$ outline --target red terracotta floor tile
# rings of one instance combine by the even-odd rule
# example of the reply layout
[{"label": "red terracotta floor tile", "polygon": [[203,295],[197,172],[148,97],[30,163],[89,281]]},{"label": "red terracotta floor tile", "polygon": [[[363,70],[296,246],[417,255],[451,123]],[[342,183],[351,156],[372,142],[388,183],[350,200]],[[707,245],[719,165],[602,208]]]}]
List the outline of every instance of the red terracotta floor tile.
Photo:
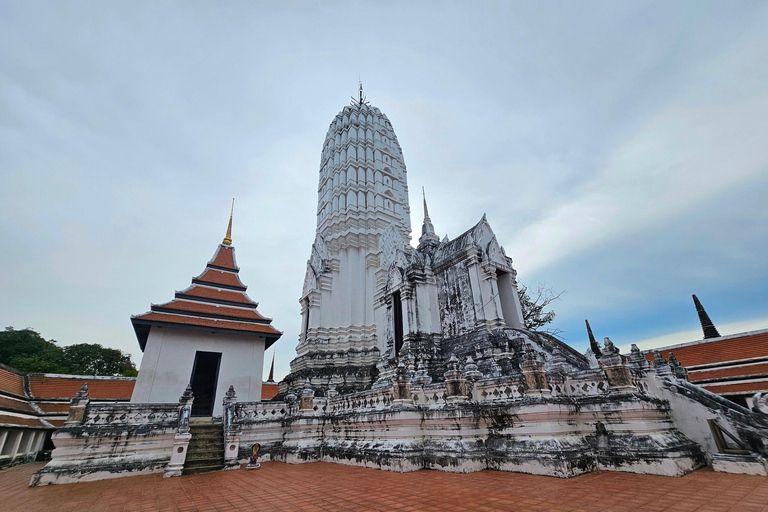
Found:
[{"label": "red terracotta floor tile", "polygon": [[4,512],[66,511],[89,512],[137,511],[222,512],[241,510],[287,512],[386,511],[403,512],[504,511],[605,512],[639,511],[646,512],[696,512],[719,511],[768,512],[768,477],[721,474],[705,469],[680,478],[673,478],[614,472],[598,472],[569,479],[562,479],[491,471],[463,474],[423,471],[402,474],[326,463],[311,463],[296,465],[266,462],[258,472],[227,471],[167,479],[159,475],[139,476],[103,481],[28,488],[29,479],[42,464],[29,464],[0,471],[0,509]]}]

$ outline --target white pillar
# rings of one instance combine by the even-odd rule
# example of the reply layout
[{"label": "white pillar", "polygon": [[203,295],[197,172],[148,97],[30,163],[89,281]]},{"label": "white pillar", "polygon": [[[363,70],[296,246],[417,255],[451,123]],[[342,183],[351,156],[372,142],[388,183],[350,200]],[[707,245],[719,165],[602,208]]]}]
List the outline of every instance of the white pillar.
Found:
[{"label": "white pillar", "polygon": [[3,429],[3,430],[0,434],[0,455],[1,453],[2,455],[4,446],[9,435],[9,430],[5,429]]}]

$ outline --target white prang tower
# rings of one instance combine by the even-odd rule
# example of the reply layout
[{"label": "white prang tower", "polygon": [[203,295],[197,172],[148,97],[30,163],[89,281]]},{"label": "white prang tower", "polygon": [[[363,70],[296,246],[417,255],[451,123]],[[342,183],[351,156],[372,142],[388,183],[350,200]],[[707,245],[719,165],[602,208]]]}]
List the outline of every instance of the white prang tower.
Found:
[{"label": "white prang tower", "polygon": [[360,388],[370,385],[374,366],[380,357],[374,309],[377,291],[383,288],[386,272],[380,265],[381,237],[400,238],[405,245],[409,242],[411,232],[406,169],[401,148],[390,122],[384,114],[366,101],[360,84],[359,97],[337,114],[331,123],[324,142],[319,171],[316,237],[313,244],[300,301],[303,320],[296,358],[291,362],[291,373],[286,381],[291,390],[303,385],[306,377],[312,375],[312,384],[331,384],[341,388]]}]

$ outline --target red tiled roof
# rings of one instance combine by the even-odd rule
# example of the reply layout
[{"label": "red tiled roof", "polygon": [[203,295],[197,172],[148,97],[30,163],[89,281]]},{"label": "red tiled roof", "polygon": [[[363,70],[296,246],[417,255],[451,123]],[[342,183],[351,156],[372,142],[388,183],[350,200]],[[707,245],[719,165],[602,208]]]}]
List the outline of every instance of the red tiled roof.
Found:
[{"label": "red tiled roof", "polygon": [[82,387],[84,383],[88,381],[88,395],[91,400],[130,400],[135,384],[135,379],[111,379],[103,378],[95,379],[62,377],[38,374],[29,374],[29,380],[30,388],[33,398],[42,399],[58,398],[67,400],[73,398]]},{"label": "red tiled roof", "polygon": [[200,313],[214,315],[218,317],[232,317],[247,320],[257,320],[268,322],[269,320],[262,316],[253,308],[244,309],[197,302],[193,302],[185,300],[174,300],[164,304],[156,305],[152,307],[153,311],[174,311]]},{"label": "red tiled roof", "polygon": [[8,410],[9,409],[14,411],[27,413],[38,414],[35,410],[28,402],[19,400],[14,400],[0,395],[0,408]]},{"label": "red tiled roof", "polygon": [[23,397],[25,396],[22,376],[14,372],[1,368],[0,369],[0,391],[14,396]]},{"label": "red tiled roof", "polygon": [[262,385],[261,400],[269,400],[278,394],[279,389],[279,385],[277,383],[273,384],[264,382]]},{"label": "red tiled roof", "polygon": [[65,425],[66,421],[65,419],[50,419],[46,418],[46,422],[47,421],[52,425],[57,428],[61,428]]},{"label": "red tiled roof", "polygon": [[158,322],[179,325],[199,326],[232,331],[281,335],[281,333],[268,324],[242,322],[178,315],[176,314],[151,312],[146,314],[133,317],[133,320],[140,320],[150,322]]},{"label": "red tiled roof", "polygon": [[[142,315],[133,316],[131,319],[141,350],[144,351],[153,326],[165,324],[192,328],[196,327],[234,333],[265,334],[267,348],[283,334],[270,325],[271,320],[260,315],[256,310],[258,304],[252,301],[245,293],[246,288],[238,276],[238,270],[235,264],[233,247],[220,245],[203,273],[199,276],[192,279],[192,284],[189,288],[175,294],[175,299],[166,303],[152,306],[151,311]],[[248,308],[229,307],[234,305]],[[220,288],[230,288],[225,291]]]},{"label": "red tiled roof", "polygon": [[28,427],[49,428],[44,424],[37,418],[20,417],[2,414],[0,412],[0,425],[4,425],[17,426]]},{"label": "red tiled roof", "polygon": [[713,393],[720,394],[720,395],[724,394],[742,392],[755,393],[759,391],[768,391],[768,381],[761,382],[751,382],[720,385],[702,385],[703,388]]},{"label": "red tiled roof", "polygon": [[238,270],[234,260],[234,249],[230,246],[220,245],[209,264],[214,266],[226,268],[234,270]]},{"label": "red tiled roof", "polygon": [[244,286],[236,273],[229,272],[221,270],[207,268],[200,276],[193,279],[193,282],[198,283],[203,283],[215,285],[221,285],[234,287],[245,291],[247,287]]},{"label": "red tiled roof", "polygon": [[197,297],[241,304],[252,305],[256,304],[251,300],[242,292],[237,291],[221,290],[195,285],[188,289],[181,292],[177,292],[177,297],[181,298],[186,296],[191,297]]},{"label": "red tiled roof", "polygon": [[70,409],[70,404],[67,400],[67,402],[53,402],[55,403],[47,402],[36,402],[36,404],[43,412],[47,414],[64,413],[68,413]]},{"label": "red tiled roof", "polygon": [[760,375],[768,375],[768,363],[763,363],[744,366],[729,366],[700,371],[694,371],[689,373],[689,380],[695,382],[705,380],[733,377],[742,377]]},{"label": "red tiled roof", "polygon": [[[686,367],[768,356],[768,331],[756,334],[705,341],[694,344],[677,347],[671,350],[682,365]],[[653,352],[645,353],[646,360],[653,361]],[[662,356],[667,360],[670,350],[661,350]]]}]

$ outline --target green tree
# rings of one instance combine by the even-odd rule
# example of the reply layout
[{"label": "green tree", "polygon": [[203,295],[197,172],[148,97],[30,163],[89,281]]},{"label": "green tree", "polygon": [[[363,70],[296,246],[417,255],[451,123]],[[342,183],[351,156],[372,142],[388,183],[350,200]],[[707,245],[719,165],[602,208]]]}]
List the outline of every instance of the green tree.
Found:
[{"label": "green tree", "polygon": [[0,362],[26,373],[63,373],[84,375],[125,376],[136,376],[138,372],[129,355],[119,350],[104,347],[98,344],[77,344],[61,348],[55,340],[45,340],[41,335],[31,328],[16,330],[12,327],[6,327],[5,331],[0,332]]},{"label": "green tree", "polygon": [[[539,283],[536,290],[530,290],[526,285],[521,285],[518,290],[525,328],[536,332],[553,321],[556,315],[554,311],[545,311],[551,303],[559,300],[561,296],[564,292],[555,293],[551,288],[547,288],[545,284]],[[548,329],[544,331],[555,336],[562,332],[557,329]]]},{"label": "green tree", "polygon": [[24,372],[48,372],[59,373],[65,370],[62,364],[62,349],[56,345],[56,340],[46,340],[37,332],[30,328],[16,330],[12,327],[6,327],[4,332],[0,332],[0,363],[8,365]]},{"label": "green tree", "polygon": [[106,348],[98,344],[75,344],[63,348],[63,363],[71,373],[83,375],[136,376],[138,372],[129,355],[117,349]]}]

